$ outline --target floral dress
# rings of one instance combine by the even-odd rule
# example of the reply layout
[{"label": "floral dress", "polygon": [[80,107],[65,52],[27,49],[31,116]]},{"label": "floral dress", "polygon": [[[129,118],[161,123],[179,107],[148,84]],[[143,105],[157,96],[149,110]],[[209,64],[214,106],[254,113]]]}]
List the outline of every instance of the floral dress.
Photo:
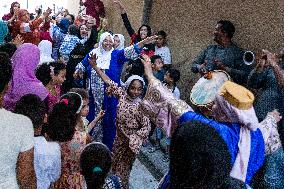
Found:
[{"label": "floral dress", "polygon": [[80,155],[84,148],[86,144],[86,139],[87,137],[86,132],[81,132],[77,130],[75,132],[72,140],[68,142],[64,142],[60,143],[61,149],[61,158],[62,164],[61,171],[62,173],[60,179],[55,183],[54,188],[59,189],[80,189],[84,188],[84,179],[80,172]]},{"label": "floral dress", "polygon": [[129,188],[128,183],[129,178],[131,170],[137,154],[138,154],[143,141],[147,139],[150,129],[150,120],[141,113],[138,109],[138,107],[141,102],[140,98],[133,99],[127,95],[126,91],[119,87],[118,87],[116,83],[112,82],[107,89],[113,95],[119,99],[119,103],[117,109],[117,115],[116,119],[117,133],[114,143],[113,154],[113,160],[112,169],[113,173],[121,178],[122,184],[125,189]]}]

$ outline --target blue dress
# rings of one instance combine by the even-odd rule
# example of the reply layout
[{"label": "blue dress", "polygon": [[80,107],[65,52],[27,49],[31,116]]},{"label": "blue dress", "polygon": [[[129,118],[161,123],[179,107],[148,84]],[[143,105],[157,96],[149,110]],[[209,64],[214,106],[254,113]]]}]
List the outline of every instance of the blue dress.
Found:
[{"label": "blue dress", "polygon": [[[195,120],[208,125],[215,129],[219,134],[225,142],[227,144],[228,150],[231,156],[231,165],[233,166],[237,156],[238,152],[238,146],[240,130],[241,126],[235,123],[220,123],[213,120],[208,119],[201,115],[194,112],[185,112],[179,119],[179,125],[187,122],[191,120]],[[247,170],[246,181],[245,183],[248,184],[251,182],[252,178],[256,172],[260,169],[264,162],[265,146],[263,138],[261,131],[258,129],[255,131],[251,131],[251,148],[249,161]],[[167,176],[166,176],[164,181],[160,189],[165,189],[169,186],[170,182],[170,170]]]},{"label": "blue dress", "polygon": [[[95,72],[89,64],[88,61],[90,54],[86,54],[88,55],[77,65],[76,70],[80,69],[87,72],[87,74],[89,81],[89,113],[87,117],[88,120],[91,121],[93,120],[96,114],[98,114],[98,104],[102,105],[102,109],[106,111],[102,122],[103,137],[102,141],[111,151],[116,134],[116,123],[115,125],[116,117],[116,111],[118,103],[117,99],[113,97],[108,97],[105,93],[106,86],[101,79]],[[111,59],[109,69],[104,70],[106,75],[113,81],[120,84],[120,78],[124,63],[128,61],[131,57],[133,59],[139,55],[141,51],[136,44],[132,46],[121,50],[113,50],[111,55]]]}]

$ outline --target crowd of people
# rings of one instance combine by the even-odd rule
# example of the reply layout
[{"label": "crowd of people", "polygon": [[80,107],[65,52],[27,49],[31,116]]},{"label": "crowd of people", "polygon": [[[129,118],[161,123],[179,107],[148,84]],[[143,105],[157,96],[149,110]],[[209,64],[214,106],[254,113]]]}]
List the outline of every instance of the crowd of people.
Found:
[{"label": "crowd of people", "polygon": [[[244,51],[232,41],[235,31],[233,23],[227,20],[218,20],[214,33],[214,40],[217,44],[210,45],[199,55],[191,65],[191,71],[202,78],[215,70],[222,70],[230,76],[231,80],[224,82],[215,95],[210,108],[193,107],[184,101],[177,84],[181,77],[180,72],[172,66],[171,52],[167,42],[167,33],[162,30],[154,33],[149,25],[143,24],[136,33],[130,22],[125,8],[120,0],[112,0],[121,14],[122,21],[131,39],[131,46],[125,47],[125,37],[110,30],[103,3],[99,0],[81,0],[80,5],[86,7],[86,14],[72,15],[65,9],[53,15],[51,9],[44,11],[37,10],[35,15],[21,8],[18,2],[11,3],[10,13],[4,15],[0,24],[0,128],[3,134],[0,143],[0,188],[83,189],[110,189],[129,188],[129,179],[133,164],[142,146],[148,147],[149,154],[161,149],[162,134],[166,136],[166,148],[164,161],[169,161],[169,170],[159,184],[159,189],[208,188],[284,188],[284,154],[282,145],[284,141],[284,122],[281,118],[284,113],[284,52],[274,53],[264,50],[256,54],[253,64],[245,64],[243,59]],[[150,142],[150,135],[154,135],[155,140]]]}]

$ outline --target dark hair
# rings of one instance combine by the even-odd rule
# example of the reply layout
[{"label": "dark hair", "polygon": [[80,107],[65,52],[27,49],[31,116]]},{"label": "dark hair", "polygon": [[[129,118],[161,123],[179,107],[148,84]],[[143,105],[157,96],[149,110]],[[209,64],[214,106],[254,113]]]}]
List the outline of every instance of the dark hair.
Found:
[{"label": "dark hair", "polygon": [[55,104],[54,108],[53,109],[49,115],[48,124],[45,129],[46,129],[46,133],[52,140],[62,142],[70,141],[73,137],[75,131],[76,121],[78,116],[77,112],[80,107],[82,103],[81,99],[79,95],[74,93],[66,93],[66,94],[62,96],[59,103]]},{"label": "dark hair", "polygon": [[160,35],[164,38],[168,37],[167,36],[166,32],[162,30],[161,30],[159,31],[158,31],[156,35]]},{"label": "dark hair", "polygon": [[17,2],[13,2],[11,5],[10,10],[10,12],[13,16],[14,12],[14,9],[13,9],[16,4],[20,4],[19,5],[21,4]]},{"label": "dark hair", "polygon": [[68,29],[69,36],[70,35],[74,35],[78,37],[79,37],[80,33],[79,28],[75,25],[70,25]]},{"label": "dark hair", "polygon": [[220,187],[223,189],[245,189],[247,188],[245,183],[242,181],[232,177],[227,177],[229,178],[225,180],[223,185]]},{"label": "dark hair", "polygon": [[180,79],[180,71],[176,69],[171,68],[171,69],[168,70],[167,72],[168,72],[170,77],[173,79],[174,83],[178,82]]},{"label": "dark hair", "polygon": [[170,158],[171,188],[175,189],[186,188],[201,188],[199,187],[208,188],[219,188],[229,176],[232,167],[231,162],[231,157],[226,143],[225,142],[214,128],[206,124],[196,121],[190,121],[177,128],[172,138],[172,142],[170,148]]},{"label": "dark hair", "polygon": [[55,68],[54,69],[54,75],[57,76],[60,72],[61,70],[65,70],[66,68],[67,67],[63,64],[59,62],[52,62],[48,63],[44,63],[39,66],[36,70],[36,74],[35,74],[38,80],[40,80],[45,87],[49,82],[50,82],[52,78],[51,76],[52,72],[51,67]]},{"label": "dark hair", "polygon": [[76,116],[70,112],[70,111],[67,105],[62,102],[56,103],[52,110],[48,117],[48,123],[46,127],[45,128],[45,132],[51,140],[61,142],[66,142],[72,140],[75,131],[76,121]]},{"label": "dark hair", "polygon": [[91,33],[89,39],[85,42],[84,46],[85,45],[88,50],[88,52],[92,49],[93,49],[94,46],[98,41],[97,42],[98,38],[98,32],[96,26],[93,26],[92,30],[91,28]]},{"label": "dark hair", "polygon": [[[111,153],[107,147],[104,144],[100,143],[92,143],[88,145],[87,145],[81,154],[80,159],[81,172],[85,179],[87,186],[88,189],[101,189],[110,170],[111,166]],[[93,169],[97,169],[97,171],[95,170]]]},{"label": "dark hair", "polygon": [[0,46],[0,52],[4,52],[8,54],[11,59],[13,55],[17,49],[17,46],[15,44],[11,43],[5,43],[1,45]]},{"label": "dark hair", "polygon": [[89,95],[87,90],[83,88],[72,88],[71,87],[70,92],[74,92],[79,94],[79,96],[80,94],[83,100],[88,99],[89,99]]},{"label": "dark hair", "polygon": [[45,104],[37,95],[31,94],[27,94],[20,98],[20,99],[16,104],[14,111],[16,113],[24,115],[30,118],[33,124],[33,127],[36,129],[42,126],[44,121],[45,113],[46,115],[47,111]]},{"label": "dark hair", "polygon": [[10,58],[8,54],[4,52],[0,52],[0,92],[1,94],[4,90],[6,86],[9,82],[12,76],[12,66]]},{"label": "dark hair", "polygon": [[162,59],[160,55],[154,55],[150,58],[151,60],[152,65],[157,59]]},{"label": "dark hair", "polygon": [[72,14],[68,14],[67,17],[69,15],[70,16],[72,21],[71,24],[73,24],[75,20],[75,16]]},{"label": "dark hair", "polygon": [[140,31],[143,26],[145,26],[147,29],[147,37],[151,36],[152,35],[152,31],[150,26],[145,24],[144,24],[140,26],[140,29],[139,27],[137,34],[138,32],[137,40],[138,42],[142,40],[140,36]]},{"label": "dark hair", "polygon": [[235,32],[235,28],[232,22],[231,22],[227,20],[221,20],[217,22],[217,24],[221,24],[222,25],[221,27],[223,32],[224,32],[229,36],[227,37],[232,38]]},{"label": "dark hair", "polygon": [[140,59],[135,59],[137,60],[131,60],[129,61],[129,65],[131,65],[131,69],[129,70],[129,74],[132,75],[136,75],[143,76],[144,74],[144,67]]}]

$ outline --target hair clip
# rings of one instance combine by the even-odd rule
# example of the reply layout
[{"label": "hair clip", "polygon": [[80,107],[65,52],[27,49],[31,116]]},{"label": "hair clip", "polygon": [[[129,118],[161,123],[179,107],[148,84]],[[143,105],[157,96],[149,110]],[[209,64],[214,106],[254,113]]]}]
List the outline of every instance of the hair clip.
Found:
[{"label": "hair clip", "polygon": [[62,102],[67,106],[69,102],[68,99],[63,99],[59,102]]},{"label": "hair clip", "polygon": [[103,170],[99,167],[94,167],[92,171],[94,173],[101,173],[102,171]]},{"label": "hair clip", "polygon": [[54,71],[55,67],[51,66],[50,67],[50,71],[51,69],[50,74],[52,76],[54,76]]}]

